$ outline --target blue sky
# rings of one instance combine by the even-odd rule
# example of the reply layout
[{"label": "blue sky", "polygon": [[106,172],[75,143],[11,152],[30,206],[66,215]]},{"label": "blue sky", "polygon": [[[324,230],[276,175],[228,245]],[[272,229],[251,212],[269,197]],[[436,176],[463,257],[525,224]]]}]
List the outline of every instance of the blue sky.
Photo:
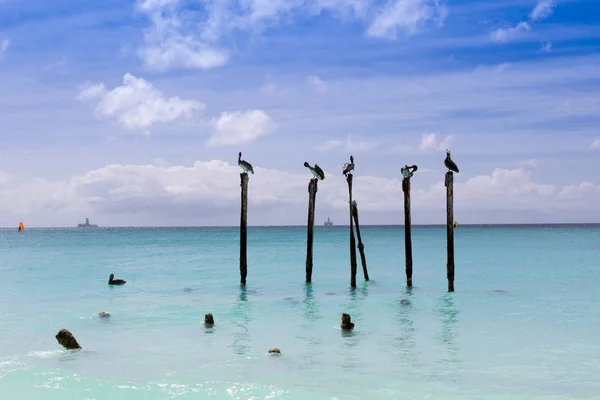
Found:
[{"label": "blue sky", "polygon": [[481,1],[389,0],[215,0],[57,1],[0,0],[0,226],[15,226],[21,219],[31,226],[72,226],[87,216],[103,225],[234,225],[238,222],[239,181],[236,157],[239,150],[257,169],[250,183],[249,224],[304,224],[306,219],[306,185],[310,176],[302,162],[318,163],[329,175],[320,185],[317,202],[317,222],[329,216],[341,224],[347,219],[347,194],[340,166],[353,154],[356,162],[355,193],[364,223],[403,223],[399,168],[406,163],[420,165],[413,181],[413,223],[444,223],[443,158],[447,147],[462,171],[456,176],[456,219],[464,223],[565,222],[600,222],[600,76],[600,22],[597,0],[498,0]]}]

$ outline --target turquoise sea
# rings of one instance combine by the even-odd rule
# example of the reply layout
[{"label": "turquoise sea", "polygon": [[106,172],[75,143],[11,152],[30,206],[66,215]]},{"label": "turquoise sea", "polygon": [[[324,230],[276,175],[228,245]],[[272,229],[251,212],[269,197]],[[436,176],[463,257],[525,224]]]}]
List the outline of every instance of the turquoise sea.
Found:
[{"label": "turquoise sea", "polygon": [[[462,226],[456,230],[456,293],[446,293],[445,227],[413,227],[414,290],[405,288],[403,226],[362,227],[371,282],[363,282],[359,259],[358,290],[349,289],[348,227],[315,227],[313,285],[305,285],[306,227],[249,227],[248,232],[248,285],[239,288],[239,228],[71,229],[29,229],[19,234],[13,229],[0,232],[0,399],[339,399],[600,399],[600,226]],[[70,329],[83,347],[82,351],[63,351],[53,336],[62,328]],[[350,313],[357,328],[346,335],[339,330],[341,313]],[[108,286],[109,273],[128,280],[125,286]],[[217,325],[208,330],[203,323],[205,313],[212,312]],[[268,348],[280,347],[282,356],[268,356]],[[108,321],[98,318],[100,310],[112,313]]]}]

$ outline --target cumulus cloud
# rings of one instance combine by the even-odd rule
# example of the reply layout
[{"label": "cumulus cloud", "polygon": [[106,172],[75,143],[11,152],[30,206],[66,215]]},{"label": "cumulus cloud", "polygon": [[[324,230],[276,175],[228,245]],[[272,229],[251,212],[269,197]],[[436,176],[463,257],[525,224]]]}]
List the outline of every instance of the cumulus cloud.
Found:
[{"label": "cumulus cloud", "polygon": [[172,122],[184,118],[189,118],[196,113],[203,111],[205,105],[199,101],[174,97],[167,98],[149,82],[141,78],[137,78],[127,72],[123,79],[123,85],[108,91],[103,83],[97,84],[87,83],[82,87],[78,96],[80,100],[98,101],[94,112],[98,119],[113,119],[128,129],[135,130],[147,130],[157,123],[163,123]]},{"label": "cumulus cloud", "polygon": [[328,87],[327,83],[319,77],[315,75],[311,75],[307,77],[307,81],[310,86],[316,91],[320,93],[323,93],[327,91]]},{"label": "cumulus cloud", "polygon": [[444,151],[449,148],[453,140],[453,135],[448,135],[441,139],[438,138],[437,134],[433,133],[423,134],[421,140],[420,146],[419,146],[421,150],[426,151],[437,150]]},{"label": "cumulus cloud", "polygon": [[381,8],[374,19],[370,24],[367,30],[367,36],[395,39],[397,36],[398,30],[402,30],[408,34],[414,34],[418,32],[423,24],[430,21],[437,21],[440,25],[444,22],[446,15],[446,8],[437,0],[396,0]]},{"label": "cumulus cloud", "polygon": [[553,13],[555,6],[555,2],[552,0],[539,0],[535,7],[532,11],[530,15],[531,20],[535,21],[544,19],[549,17]]},{"label": "cumulus cloud", "polygon": [[[0,212],[22,217],[38,212],[47,214],[47,210],[76,213],[88,212],[110,216],[126,214],[139,216],[138,222],[177,220],[181,218],[199,225],[208,219],[235,224],[239,214],[239,169],[236,165],[217,160],[196,162],[191,166],[160,164],[156,165],[111,165],[76,176],[64,181],[24,180],[0,172],[0,194],[4,200],[0,205]],[[455,181],[455,211],[466,222],[474,210],[543,212],[562,218],[569,213],[584,211],[600,217],[600,185],[586,181],[561,187],[535,182],[527,170],[497,168],[489,174]],[[251,180],[251,194],[248,201],[253,215],[259,215],[263,224],[277,223],[278,210],[283,210],[287,219],[279,223],[305,224],[306,172],[293,173],[257,166]],[[373,215],[401,215],[402,204],[401,180],[374,176],[356,176],[354,182],[354,196],[359,204],[366,224]],[[319,211],[344,214],[347,210],[347,186],[342,176],[330,175],[319,186]],[[413,207],[416,214],[427,215],[436,210],[443,221],[445,188],[441,177],[440,182],[430,186],[419,186],[419,180],[413,183]],[[478,222],[507,222],[496,220]]]},{"label": "cumulus cloud", "polygon": [[218,67],[228,62],[230,53],[222,43],[223,38],[235,33],[259,33],[284,21],[288,22],[317,16],[325,11],[338,18],[358,21],[366,25],[366,35],[394,40],[400,31],[410,34],[414,34],[423,28],[427,22],[437,21],[438,25],[445,19],[446,8],[440,4],[440,0],[396,0],[384,6],[371,2],[359,0],[215,0],[191,6],[188,2],[176,0],[137,0],[137,10],[148,18],[149,25],[145,31],[143,44],[137,52],[147,67],[160,71],[179,68],[194,69],[208,69]]},{"label": "cumulus cloud", "polygon": [[530,25],[526,22],[519,22],[515,27],[500,28],[492,32],[490,36],[491,40],[495,42],[503,43],[516,40],[524,33],[530,30]]},{"label": "cumulus cloud", "polygon": [[210,147],[223,146],[232,146],[246,143],[271,134],[276,131],[277,125],[269,115],[264,110],[247,110],[249,111],[223,112],[219,118],[212,119],[213,130],[213,134],[206,144]]},{"label": "cumulus cloud", "polygon": [[597,138],[599,139],[595,139],[590,145],[590,148],[593,149],[600,149],[600,138]]}]

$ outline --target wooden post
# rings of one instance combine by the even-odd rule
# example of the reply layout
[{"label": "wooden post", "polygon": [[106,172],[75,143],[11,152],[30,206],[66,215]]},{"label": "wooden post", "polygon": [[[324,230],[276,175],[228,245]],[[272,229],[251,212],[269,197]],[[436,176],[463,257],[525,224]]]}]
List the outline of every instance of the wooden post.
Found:
[{"label": "wooden post", "polygon": [[241,285],[246,285],[247,269],[247,201],[248,179],[248,173],[240,173],[241,183],[241,206],[240,229],[240,267]]},{"label": "wooden post", "polygon": [[369,277],[367,267],[366,259],[364,251],[364,245],[361,238],[358,213],[358,208],[357,204],[355,200],[352,201],[353,209],[353,219],[356,227],[356,231],[358,240],[358,248],[360,252],[361,261],[363,269],[364,279],[369,282]]},{"label": "wooden post", "polygon": [[315,201],[316,195],[318,188],[318,179],[314,178],[310,180],[308,187],[309,197],[308,215],[307,234],[307,245],[306,268],[306,283],[311,283],[312,278],[313,258],[313,241],[314,223]]},{"label": "wooden post", "polygon": [[352,186],[353,176],[350,172],[347,176],[347,180],[349,192],[350,224],[350,252],[351,274],[351,288],[356,288],[357,261],[356,258],[356,246],[354,233],[352,205]]},{"label": "wooden post", "polygon": [[410,192],[411,188],[410,177],[402,179],[402,187],[404,195],[404,219],[405,241],[405,267],[407,283],[407,288],[412,288],[412,278],[413,270],[412,249],[411,226]]},{"label": "wooden post", "polygon": [[455,274],[454,251],[454,227],[453,204],[453,171],[448,171],[445,176],[445,184],[447,191],[447,264],[448,292],[454,292],[454,278]]}]

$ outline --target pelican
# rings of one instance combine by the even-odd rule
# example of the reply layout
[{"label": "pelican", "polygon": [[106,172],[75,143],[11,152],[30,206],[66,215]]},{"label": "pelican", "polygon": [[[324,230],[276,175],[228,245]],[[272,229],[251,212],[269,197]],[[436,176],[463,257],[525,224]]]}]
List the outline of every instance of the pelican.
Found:
[{"label": "pelican", "polygon": [[409,178],[413,176],[414,172],[415,172],[418,170],[418,166],[416,165],[411,166],[405,165],[405,166],[401,168],[401,172],[404,178]]},{"label": "pelican", "polygon": [[108,285],[122,285],[126,283],[126,281],[122,279],[114,279],[114,274],[111,273],[109,277]]},{"label": "pelican", "polygon": [[346,177],[353,169],[354,171],[354,160],[352,154],[350,157],[350,163],[345,163],[343,166],[343,173]]},{"label": "pelican", "polygon": [[316,163],[312,168],[308,162],[304,162],[304,166],[310,169],[311,172],[314,177],[320,180],[326,179],[323,171]]},{"label": "pelican", "polygon": [[253,168],[251,164],[246,161],[241,159],[243,153],[239,152],[238,159],[238,166],[243,169],[245,173],[250,172],[253,174],[254,174]]},{"label": "pelican", "polygon": [[457,166],[452,160],[450,154],[451,156],[450,150],[447,149],[446,152],[446,157],[444,161],[445,166],[450,170],[455,172],[459,174],[459,170]]}]

